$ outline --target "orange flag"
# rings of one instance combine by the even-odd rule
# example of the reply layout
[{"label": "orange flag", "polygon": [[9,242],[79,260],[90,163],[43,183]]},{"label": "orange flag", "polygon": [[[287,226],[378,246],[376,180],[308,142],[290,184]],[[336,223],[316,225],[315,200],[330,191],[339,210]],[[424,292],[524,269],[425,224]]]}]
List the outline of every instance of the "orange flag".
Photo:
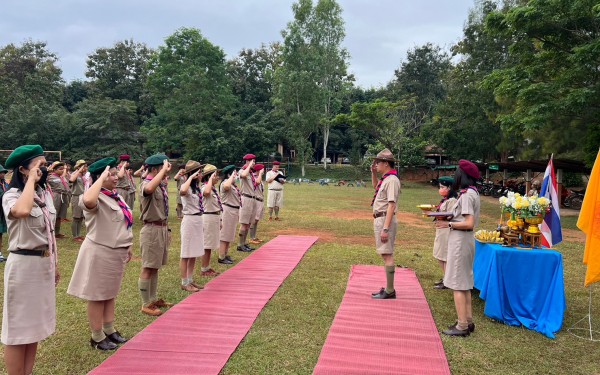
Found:
[{"label": "orange flag", "polygon": [[593,167],[586,191],[584,199],[577,223],[577,227],[583,231],[586,235],[586,242],[584,254],[583,263],[587,265],[587,270],[585,280],[586,287],[595,282],[600,281],[600,151],[599,151]]}]

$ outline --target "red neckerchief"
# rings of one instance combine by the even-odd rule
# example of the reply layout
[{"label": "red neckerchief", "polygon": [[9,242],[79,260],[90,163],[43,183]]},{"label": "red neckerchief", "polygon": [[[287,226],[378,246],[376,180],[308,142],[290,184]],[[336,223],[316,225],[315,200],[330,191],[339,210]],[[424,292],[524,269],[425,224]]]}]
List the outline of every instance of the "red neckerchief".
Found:
[{"label": "red neckerchief", "polygon": [[133,216],[131,210],[125,203],[121,198],[116,191],[111,191],[105,188],[101,188],[101,193],[116,200],[124,215],[127,229],[131,228],[133,224]]},{"label": "red neckerchief", "polygon": [[372,207],[379,191],[383,181],[389,176],[392,175],[396,175],[397,177],[397,172],[394,168],[387,173],[386,174],[385,173],[379,181],[377,186],[375,190],[375,194],[374,195],[371,204]]}]

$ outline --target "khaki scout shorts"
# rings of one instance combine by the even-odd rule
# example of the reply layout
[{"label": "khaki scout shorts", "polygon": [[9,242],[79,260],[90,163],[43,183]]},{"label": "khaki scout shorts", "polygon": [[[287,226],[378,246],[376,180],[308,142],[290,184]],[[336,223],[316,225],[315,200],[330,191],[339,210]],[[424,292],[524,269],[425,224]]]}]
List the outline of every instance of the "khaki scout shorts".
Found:
[{"label": "khaki scout shorts", "polygon": [[385,222],[386,217],[385,216],[374,219],[374,233],[376,244],[376,252],[381,255],[382,254],[394,254],[394,244],[397,231],[397,223],[395,214],[390,224],[388,235],[388,241],[385,243],[381,242],[380,234],[383,229]]},{"label": "khaki scout shorts", "polygon": [[242,196],[242,206],[239,213],[239,224],[250,224],[254,222],[256,217],[256,211],[257,207],[256,203],[262,203],[257,201],[253,198],[249,198],[245,196]]},{"label": "khaki scout shorts", "polygon": [[160,269],[162,266],[167,264],[168,256],[168,248],[170,240],[170,233],[168,230],[167,226],[160,226],[149,224],[145,224],[140,231],[140,242],[142,257],[142,267],[147,268]]}]

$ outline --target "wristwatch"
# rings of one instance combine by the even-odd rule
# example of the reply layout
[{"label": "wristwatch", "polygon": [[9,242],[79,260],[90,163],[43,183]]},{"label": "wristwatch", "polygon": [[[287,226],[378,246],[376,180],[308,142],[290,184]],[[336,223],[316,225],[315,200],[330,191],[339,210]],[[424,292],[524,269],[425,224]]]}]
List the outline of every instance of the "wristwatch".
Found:
[{"label": "wristwatch", "polygon": [[389,231],[389,229],[387,228],[383,228],[383,232],[386,233],[390,232]]},{"label": "wristwatch", "polygon": [[452,222],[449,222],[448,225],[449,229],[452,230],[453,230],[453,227]]}]

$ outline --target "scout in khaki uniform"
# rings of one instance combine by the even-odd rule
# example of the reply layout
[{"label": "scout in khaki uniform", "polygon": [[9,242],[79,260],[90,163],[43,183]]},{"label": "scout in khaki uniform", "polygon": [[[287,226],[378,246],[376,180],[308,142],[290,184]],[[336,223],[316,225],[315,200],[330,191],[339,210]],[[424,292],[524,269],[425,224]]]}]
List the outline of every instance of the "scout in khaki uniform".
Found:
[{"label": "scout in khaki uniform", "polygon": [[[395,266],[393,257],[395,237],[397,232],[397,225],[396,216],[398,197],[400,190],[400,181],[397,176],[397,172],[394,168],[395,164],[395,159],[389,149],[385,149],[377,154],[371,167],[372,184],[375,189],[375,193],[372,202],[374,222],[374,232],[377,252],[383,259],[385,266],[387,285],[371,295],[373,299],[396,299],[396,294],[394,287],[394,282]],[[381,174],[382,178],[378,181],[377,174]]]},{"label": "scout in khaki uniform", "polygon": [[[433,253],[433,257],[437,260],[444,275],[445,273],[446,263],[447,259],[448,245],[449,228],[445,227],[446,228],[437,228],[434,242]],[[439,179],[439,194],[443,197],[436,208],[438,212],[449,212],[455,204],[457,193],[452,189],[453,179]],[[442,279],[434,284],[434,288],[439,290],[448,289],[444,284]],[[436,218],[433,220],[437,221],[444,220],[444,218]]]},{"label": "scout in khaki uniform", "polygon": [[258,238],[257,238],[256,234],[259,221],[261,220],[264,214],[264,187],[263,182],[264,164],[256,164],[253,169],[254,169],[256,185],[257,187],[255,191],[256,195],[255,194],[256,215],[254,220],[251,225],[250,230],[250,243],[255,244],[259,244],[264,242]]},{"label": "scout in khaki uniform", "polygon": [[72,214],[73,220],[71,225],[73,240],[77,242],[83,242],[84,238],[81,235],[82,224],[84,215],[79,203],[80,196],[86,191],[86,179],[85,175],[87,172],[87,163],[83,160],[78,160],[76,163],[74,172],[70,174],[69,180],[71,191]]},{"label": "scout in khaki uniform", "polygon": [[213,270],[210,266],[211,253],[213,249],[218,250],[219,246],[219,238],[221,223],[221,214],[223,210],[221,199],[216,187],[219,180],[219,174],[216,166],[207,163],[202,170],[202,182],[201,191],[203,196],[204,214],[203,220],[204,248],[204,254],[202,257],[201,272],[201,276],[208,277],[213,277],[220,274]]},{"label": "scout in khaki uniform", "polygon": [[118,179],[116,158],[104,158],[90,165],[89,169],[93,184],[77,202],[84,214],[88,231],[79,251],[77,259],[67,293],[88,301],[87,309],[91,335],[90,343],[93,348],[101,350],[115,350],[117,345],[128,341],[114,328],[115,308],[115,299],[119,291],[126,265],[131,260],[133,239],[132,227],[133,223],[133,215],[121,196],[115,191]]},{"label": "scout in khaki uniform", "polygon": [[140,187],[140,193],[141,219],[143,226],[140,232],[140,244],[142,256],[142,268],[138,284],[143,304],[141,311],[147,315],[156,316],[163,314],[159,307],[169,307],[173,305],[157,298],[158,276],[158,270],[167,263],[167,259],[170,234],[167,224],[169,210],[167,189],[164,181],[170,170],[171,166],[166,155],[162,154],[157,154],[146,158],[145,163],[148,167],[148,172]]},{"label": "scout in khaki uniform", "polygon": [[256,157],[252,154],[246,154],[242,159],[246,162],[239,173],[241,194],[241,206],[239,216],[240,229],[239,230],[239,240],[237,248],[238,251],[247,252],[252,252],[254,249],[247,245],[247,237],[249,228],[255,219],[256,215],[256,208],[255,191],[257,187],[255,178],[252,169],[254,167]]},{"label": "scout in khaki uniform", "polygon": [[9,239],[8,244],[9,255],[4,270],[4,301],[3,305],[1,341],[5,345],[4,352],[5,367],[8,374],[32,374],[38,342],[48,337],[55,331],[56,321],[56,302],[55,289],[60,277],[57,267],[57,251],[53,228],[56,217],[56,212],[50,192],[45,190],[47,177],[46,160],[40,145],[27,145],[16,148],[6,160],[6,167],[13,170],[13,174],[9,190],[3,195],[2,204],[7,222]]},{"label": "scout in khaki uniform", "polygon": [[204,255],[203,221],[204,207],[203,197],[198,183],[202,165],[198,162],[190,159],[185,165],[183,176],[187,180],[181,185],[180,192],[183,218],[181,224],[181,257],[180,261],[181,289],[190,292],[196,292],[203,288],[193,281],[195,262],[196,258]]},{"label": "scout in khaki uniform", "polygon": [[236,226],[239,220],[239,214],[242,204],[241,193],[235,183],[237,175],[234,165],[229,165],[222,169],[223,182],[220,185],[220,196],[223,207],[222,222],[220,233],[219,258],[218,263],[231,265],[234,262],[228,254],[228,250],[230,243],[234,241]]},{"label": "scout in khaki uniform", "polygon": [[178,173],[173,177],[176,182],[177,193],[176,194],[176,200],[177,204],[176,209],[177,218],[182,220],[183,216],[183,210],[182,199],[180,193],[180,189],[182,185],[186,182],[185,169],[185,164],[180,164],[178,168]]},{"label": "scout in khaki uniform", "polygon": [[454,302],[457,314],[457,322],[441,333],[451,336],[467,336],[476,329],[473,322],[471,290],[474,284],[473,268],[475,245],[473,229],[479,225],[480,205],[480,198],[474,183],[481,177],[478,167],[470,161],[460,160],[454,176],[454,189],[459,190],[459,196],[451,211],[451,216],[448,221],[436,221],[436,228],[449,228],[447,259],[446,269],[443,284],[453,291]]},{"label": "scout in khaki uniform", "polygon": [[132,175],[130,167],[130,155],[124,154],[119,156],[118,175],[117,192],[120,196],[124,198],[126,204],[133,210],[134,206],[135,199],[136,187],[135,182]]},{"label": "scout in khaki uniform", "polygon": [[[2,249],[2,238],[3,234],[7,232],[7,225],[5,216],[0,203],[0,262],[4,262],[6,260],[1,253]],[[8,184],[5,179],[6,174],[8,171],[0,164],[0,202],[4,194],[9,188]]]},{"label": "scout in khaki uniform", "polygon": [[50,168],[50,172],[47,181],[52,193],[54,206],[57,211],[55,226],[55,238],[65,238],[66,236],[60,233],[60,229],[62,220],[66,219],[69,202],[70,189],[66,174],[65,166],[64,162],[57,161],[52,164]]},{"label": "scout in khaki uniform", "polygon": [[279,215],[279,211],[282,206],[283,200],[283,185],[286,181],[285,176],[279,171],[280,165],[280,161],[274,161],[272,170],[266,173],[266,181],[268,185],[268,194],[267,205],[269,212],[269,221],[273,220],[272,219],[273,211],[275,212],[275,221],[280,220]]}]

